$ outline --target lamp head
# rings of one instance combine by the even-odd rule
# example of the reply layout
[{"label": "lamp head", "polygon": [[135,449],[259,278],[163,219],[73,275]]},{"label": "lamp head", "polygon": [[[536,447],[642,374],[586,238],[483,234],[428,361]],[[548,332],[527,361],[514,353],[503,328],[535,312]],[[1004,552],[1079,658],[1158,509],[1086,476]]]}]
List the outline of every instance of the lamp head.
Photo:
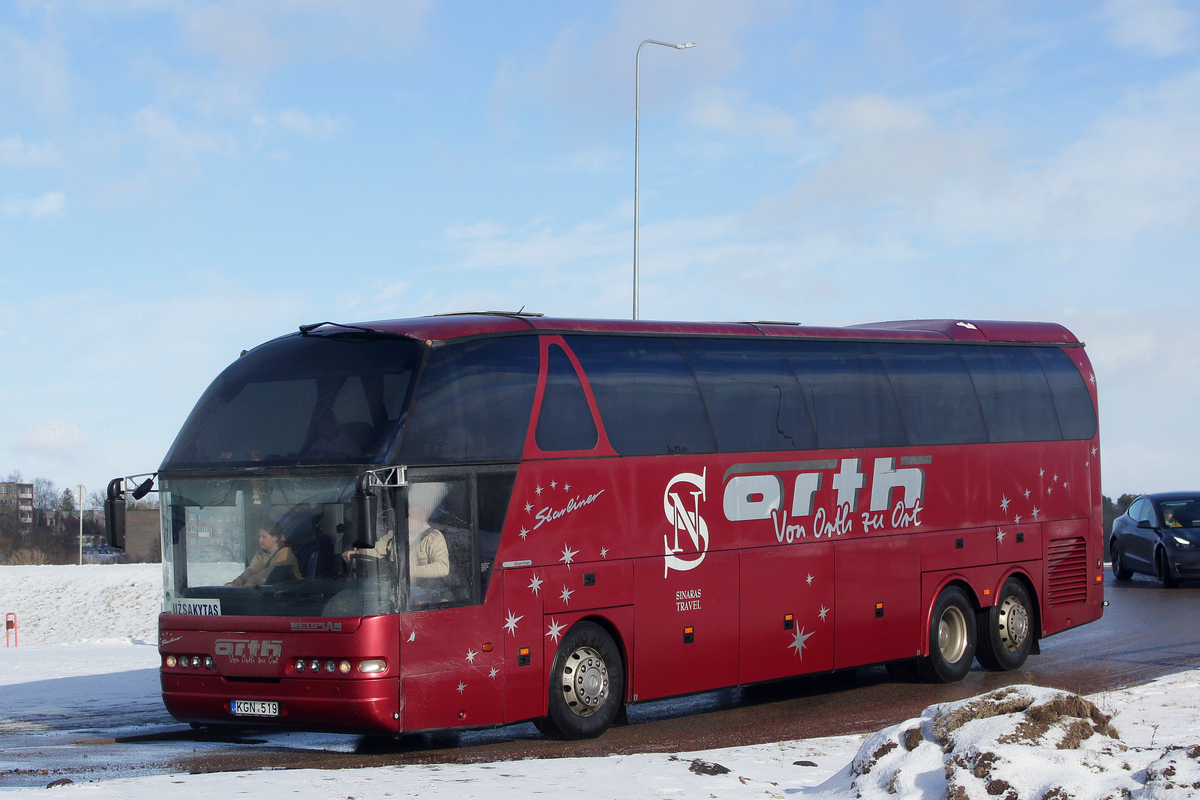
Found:
[{"label": "lamp head", "polygon": [[681,44],[677,44],[674,46],[678,49],[685,49],[694,47],[698,44],[694,42],[689,42]]}]

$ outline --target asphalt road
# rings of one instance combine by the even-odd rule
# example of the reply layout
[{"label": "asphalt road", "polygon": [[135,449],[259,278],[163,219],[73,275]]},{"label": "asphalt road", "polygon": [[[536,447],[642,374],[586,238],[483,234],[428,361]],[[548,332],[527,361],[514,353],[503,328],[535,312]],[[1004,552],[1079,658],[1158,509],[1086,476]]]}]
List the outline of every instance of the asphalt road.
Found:
[{"label": "asphalt road", "polygon": [[233,734],[195,731],[172,720],[152,696],[138,708],[108,710],[82,718],[66,709],[59,720],[42,713],[37,720],[15,720],[8,730],[0,731],[0,786],[41,786],[61,776],[79,781],[131,775],[251,769],[264,767],[347,768],[393,764],[507,760],[512,758],[582,756],[661,751],[679,752],[783,740],[872,731],[914,716],[933,703],[961,699],[1014,683],[1029,683],[1089,694],[1145,682],[1159,676],[1200,667],[1200,627],[1191,622],[1200,604],[1200,583],[1168,591],[1142,575],[1120,585],[1107,575],[1106,596],[1110,603],[1102,620],[1042,641],[1042,654],[1032,657],[1015,673],[992,673],[976,667],[963,681],[949,686],[894,682],[881,667],[635,705],[628,710],[628,724],[618,725],[596,740],[569,743],[544,740],[529,723],[482,731],[405,736],[397,740],[325,734],[279,733],[248,729]]}]

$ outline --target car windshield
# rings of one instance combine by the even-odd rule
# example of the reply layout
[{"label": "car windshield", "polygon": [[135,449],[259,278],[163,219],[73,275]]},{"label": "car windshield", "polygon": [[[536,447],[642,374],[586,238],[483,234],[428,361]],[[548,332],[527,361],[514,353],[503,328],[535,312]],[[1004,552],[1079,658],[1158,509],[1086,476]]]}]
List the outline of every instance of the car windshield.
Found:
[{"label": "car windshield", "polygon": [[[254,478],[174,479],[163,477],[160,494],[164,529],[165,611],[186,614],[346,617],[394,613],[397,609],[397,548],[386,548],[370,558],[352,558],[347,524],[357,475]],[[395,520],[395,507],[387,494],[382,494],[379,511],[381,519]]]},{"label": "car windshield", "polygon": [[1200,528],[1200,500],[1175,500],[1173,501],[1160,501],[1160,508],[1165,526],[1175,528]]},{"label": "car windshield", "polygon": [[384,463],[398,441],[413,383],[425,349],[421,343],[403,338],[359,333],[291,335],[258,346],[225,369],[208,388],[182,428],[161,468],[165,470],[251,466]]}]

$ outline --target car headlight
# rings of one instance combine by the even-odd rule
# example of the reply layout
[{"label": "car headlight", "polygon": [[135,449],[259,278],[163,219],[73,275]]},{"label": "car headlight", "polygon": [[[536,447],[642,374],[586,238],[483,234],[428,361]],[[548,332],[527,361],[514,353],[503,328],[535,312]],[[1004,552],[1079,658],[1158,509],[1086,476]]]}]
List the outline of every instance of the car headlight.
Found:
[{"label": "car headlight", "polygon": [[1173,538],[1177,545],[1186,550],[1194,550],[1200,548],[1200,545],[1198,545],[1189,539],[1179,535],[1175,534]]}]

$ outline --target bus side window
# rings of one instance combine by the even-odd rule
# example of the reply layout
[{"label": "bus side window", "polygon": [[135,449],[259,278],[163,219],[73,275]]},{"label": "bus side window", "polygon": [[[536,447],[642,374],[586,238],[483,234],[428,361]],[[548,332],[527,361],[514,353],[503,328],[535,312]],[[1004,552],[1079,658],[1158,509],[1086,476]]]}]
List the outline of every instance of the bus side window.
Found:
[{"label": "bus side window", "polygon": [[721,452],[743,452],[812,449],[816,444],[814,432],[795,376],[777,344],[767,340],[726,340],[691,338],[676,339],[695,375]]},{"label": "bus side window", "polygon": [[786,341],[779,343],[793,368],[813,420],[818,448],[901,446],[908,442],[891,386],[879,360],[865,343]]},{"label": "bus side window", "polygon": [[991,442],[1046,441],[1060,440],[1062,436],[1052,396],[1039,363],[1028,347],[956,346],[968,369],[977,394]]},{"label": "bus side window", "polygon": [[620,455],[649,455],[717,452],[716,442],[693,374],[679,349],[671,339],[646,337],[569,336],[565,338],[587,374],[609,441]]},{"label": "bus side window", "polygon": [[534,336],[495,338],[449,345],[432,349],[418,385],[401,446],[400,464],[422,464],[485,461],[520,461],[532,408],[538,373],[538,342]]},{"label": "bus side window", "polygon": [[873,347],[886,369],[911,444],[926,445],[977,443],[988,442],[988,437],[976,393],[962,359],[952,348],[916,344],[880,343]]},{"label": "bus side window", "polygon": [[1095,435],[1097,423],[1096,412],[1083,377],[1070,357],[1059,348],[1032,348],[1034,355],[1041,364],[1053,397],[1064,439],[1090,439]]},{"label": "bus side window", "polygon": [[598,440],[598,432],[579,377],[565,352],[561,347],[552,344],[547,347],[548,371],[535,436],[537,447],[544,452],[590,450],[596,447]]}]

